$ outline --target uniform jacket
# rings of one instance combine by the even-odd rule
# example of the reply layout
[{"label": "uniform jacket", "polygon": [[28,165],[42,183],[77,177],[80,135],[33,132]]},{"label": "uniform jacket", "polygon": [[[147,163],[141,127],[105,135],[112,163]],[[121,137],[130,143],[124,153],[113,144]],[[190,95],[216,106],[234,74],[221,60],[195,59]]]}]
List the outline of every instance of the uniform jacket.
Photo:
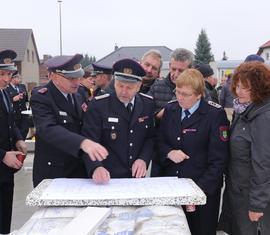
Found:
[{"label": "uniform jacket", "polygon": [[13,174],[15,170],[5,165],[2,161],[7,151],[14,150],[16,150],[15,145],[15,144],[18,140],[22,140],[22,137],[18,129],[15,124],[14,119],[11,101],[10,100],[6,91],[4,89],[3,91],[6,96],[7,102],[8,100],[9,109],[9,113],[6,108],[0,99],[0,180],[1,182],[8,181],[12,181],[13,183]]},{"label": "uniform jacket", "polygon": [[[28,94],[26,88],[24,84],[19,84],[18,86],[19,92],[10,84],[9,85],[6,89],[10,97],[12,102],[13,102],[13,107],[14,115],[15,119],[21,119],[22,113],[21,115],[21,111],[26,110],[27,110],[26,106],[26,102],[28,102]],[[23,99],[22,99],[18,101],[13,101],[13,97],[19,94],[20,93],[23,93]]]},{"label": "uniform jacket", "polygon": [[80,94],[74,94],[73,97],[75,105],[75,108],[72,107],[62,93],[55,86],[51,80],[47,85],[33,92],[30,102],[31,104],[33,114],[33,118],[36,129],[35,158],[34,157],[33,175],[34,187],[43,179],[48,178],[54,178],[65,177],[69,178],[74,177],[86,177],[86,173],[82,161],[79,157],[80,145],[84,138],[80,134],[82,122],[81,123],[82,113],[82,102]]},{"label": "uniform jacket", "polygon": [[126,178],[131,177],[131,167],[135,160],[140,159],[144,160],[148,166],[153,152],[154,132],[153,122],[154,108],[152,99],[141,94],[137,94],[135,98],[135,103],[131,117],[130,119],[126,107],[118,99],[115,93],[111,94],[112,95],[106,94],[90,101],[88,109],[84,119],[82,134],[99,143],[105,147],[108,151],[109,155],[106,160],[99,162],[90,161],[88,157],[85,158],[85,163],[90,177],[97,166],[103,166],[110,172],[111,178]]},{"label": "uniform jacket", "polygon": [[83,101],[86,103],[88,103],[90,97],[89,93],[89,89],[86,87],[82,85],[80,85],[78,89],[78,93],[82,96]]},{"label": "uniform jacket", "polygon": [[[241,114],[235,115],[231,128],[231,133],[230,148],[231,154],[226,181],[226,192],[224,196],[224,202],[222,214],[220,222],[222,229],[236,235],[256,235],[257,224],[249,221],[248,216],[248,211],[263,212],[264,214],[262,221],[262,228],[261,235],[270,234],[270,151],[269,139],[270,127],[270,98],[267,101],[260,105],[251,105]],[[236,223],[231,222],[236,220]]]},{"label": "uniform jacket", "polygon": [[[198,109],[185,121],[181,124],[181,114],[182,110],[177,101],[171,103],[167,105],[158,131],[158,154],[165,171],[165,176],[175,176],[193,179],[206,194],[210,195],[222,187],[223,172],[228,154],[228,134],[227,132],[229,124],[224,110],[217,104],[213,103],[216,107],[214,107],[202,99]],[[178,164],[175,163],[166,157],[171,150],[177,150],[178,148],[189,156],[190,158]]]},{"label": "uniform jacket", "polygon": [[216,89],[207,81],[205,81],[205,92],[206,90],[205,98],[205,100],[208,95],[209,97],[210,98],[206,100],[210,100],[216,103],[219,103],[218,94]]}]

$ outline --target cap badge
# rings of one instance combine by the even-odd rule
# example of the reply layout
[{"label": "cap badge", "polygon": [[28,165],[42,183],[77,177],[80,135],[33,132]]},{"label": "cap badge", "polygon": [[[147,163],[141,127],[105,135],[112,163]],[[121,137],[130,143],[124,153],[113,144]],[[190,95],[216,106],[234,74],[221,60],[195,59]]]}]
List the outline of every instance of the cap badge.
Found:
[{"label": "cap badge", "polygon": [[4,60],[4,64],[11,64],[12,62],[11,58],[5,58]]},{"label": "cap badge", "polygon": [[123,71],[123,73],[128,74],[133,74],[133,70],[130,68],[124,68]]},{"label": "cap badge", "polygon": [[117,136],[117,133],[114,131],[112,131],[111,134],[111,138],[112,140],[116,140]]},{"label": "cap badge", "polygon": [[81,64],[75,64],[73,68],[75,69],[73,70],[77,70],[81,68]]}]

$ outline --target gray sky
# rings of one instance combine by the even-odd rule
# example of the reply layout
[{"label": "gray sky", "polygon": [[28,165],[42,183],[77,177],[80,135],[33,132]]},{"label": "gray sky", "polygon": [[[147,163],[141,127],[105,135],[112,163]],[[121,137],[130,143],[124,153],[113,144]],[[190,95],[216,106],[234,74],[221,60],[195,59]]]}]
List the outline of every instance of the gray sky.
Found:
[{"label": "gray sky", "polygon": [[[115,43],[119,46],[158,46],[163,45],[172,49],[183,47],[193,51],[199,34],[202,28],[205,29],[212,47],[212,52],[217,60],[221,59],[224,51],[230,59],[244,59],[247,54],[257,53],[258,47],[270,39],[269,13],[270,5],[270,0],[185,0],[66,0],[62,0],[62,22],[63,44],[63,54],[86,53],[94,55],[99,59],[113,51]],[[56,0],[18,0],[8,1],[1,0],[1,15],[0,28],[32,28],[34,33],[40,58],[44,54],[59,55],[59,5]]]}]

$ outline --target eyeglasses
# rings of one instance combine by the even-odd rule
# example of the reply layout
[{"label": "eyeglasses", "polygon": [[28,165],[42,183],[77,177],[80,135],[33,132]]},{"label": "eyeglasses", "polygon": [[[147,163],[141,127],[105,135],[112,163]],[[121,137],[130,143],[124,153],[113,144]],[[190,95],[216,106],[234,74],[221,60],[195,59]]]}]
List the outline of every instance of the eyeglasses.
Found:
[{"label": "eyeglasses", "polygon": [[181,96],[185,98],[186,98],[190,97],[194,95],[194,93],[184,93],[186,92],[175,91],[176,96]]}]

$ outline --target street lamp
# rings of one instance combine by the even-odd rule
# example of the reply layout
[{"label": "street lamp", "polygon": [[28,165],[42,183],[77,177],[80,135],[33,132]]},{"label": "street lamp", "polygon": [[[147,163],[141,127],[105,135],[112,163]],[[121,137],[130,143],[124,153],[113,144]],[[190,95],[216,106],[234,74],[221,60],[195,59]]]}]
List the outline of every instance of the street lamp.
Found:
[{"label": "street lamp", "polygon": [[60,30],[60,55],[62,55],[62,27],[61,12],[61,6],[62,0],[58,0],[57,2],[59,3],[59,16]]}]

